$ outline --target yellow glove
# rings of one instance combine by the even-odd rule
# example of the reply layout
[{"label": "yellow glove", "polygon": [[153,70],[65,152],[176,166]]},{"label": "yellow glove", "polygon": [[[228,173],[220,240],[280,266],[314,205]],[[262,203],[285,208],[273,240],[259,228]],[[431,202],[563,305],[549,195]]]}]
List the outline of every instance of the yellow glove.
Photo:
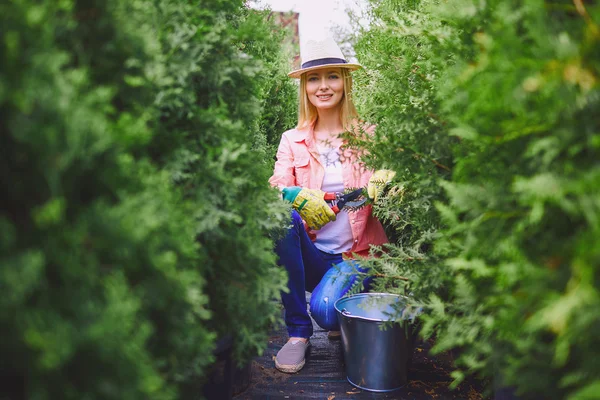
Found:
[{"label": "yellow glove", "polygon": [[293,187],[287,187],[283,189],[283,199],[292,203],[293,208],[296,209],[302,218],[311,229],[317,230],[329,222],[335,220],[336,216],[334,212],[324,200],[324,192],[317,189],[308,189],[295,186]]},{"label": "yellow glove", "polygon": [[369,198],[373,199],[374,204],[377,200],[378,196],[380,196],[383,189],[393,179],[397,172],[390,170],[376,170],[373,174],[369,180],[367,190]]}]

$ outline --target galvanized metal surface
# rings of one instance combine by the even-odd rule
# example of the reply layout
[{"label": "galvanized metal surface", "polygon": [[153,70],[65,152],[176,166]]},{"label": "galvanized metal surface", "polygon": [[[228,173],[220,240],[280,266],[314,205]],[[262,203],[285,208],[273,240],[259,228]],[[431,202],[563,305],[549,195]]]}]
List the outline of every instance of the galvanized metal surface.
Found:
[{"label": "galvanized metal surface", "polygon": [[355,386],[365,390],[377,392],[393,392],[407,384],[407,368],[413,352],[415,338],[410,329],[405,329],[404,325],[394,324],[382,330],[384,321],[390,320],[390,314],[394,314],[394,305],[401,307],[406,301],[399,296],[387,294],[371,293],[363,293],[338,300],[335,305],[342,332],[342,342],[346,367],[347,379]]},{"label": "galvanized metal surface", "polygon": [[277,352],[287,342],[287,333],[284,326],[274,330],[264,354],[254,360],[252,368],[252,382],[249,388],[233,399],[237,400],[282,400],[293,399],[352,400],[376,399],[381,400],[410,400],[449,399],[484,400],[481,383],[474,380],[466,381],[455,392],[447,388],[452,379],[449,374],[451,359],[449,354],[433,357],[428,354],[431,343],[417,343],[412,363],[408,373],[408,383],[398,391],[387,393],[374,393],[357,389],[347,381],[341,341],[327,339],[327,332],[314,324],[315,333],[311,340],[312,348],[305,367],[296,374],[283,374],[274,368],[274,358]]}]

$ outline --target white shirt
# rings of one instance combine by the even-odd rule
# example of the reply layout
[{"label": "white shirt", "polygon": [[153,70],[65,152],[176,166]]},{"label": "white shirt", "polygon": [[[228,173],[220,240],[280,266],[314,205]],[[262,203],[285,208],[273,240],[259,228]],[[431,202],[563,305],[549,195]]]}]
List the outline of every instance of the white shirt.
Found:
[{"label": "white shirt", "polygon": [[[316,237],[315,246],[321,251],[332,254],[339,254],[350,250],[353,243],[353,239],[348,212],[342,209],[337,215],[336,220],[328,223],[316,232]],[[316,145],[320,154],[320,159],[325,171],[321,190],[325,192],[343,192],[344,189],[339,147],[333,148],[326,145]]]}]

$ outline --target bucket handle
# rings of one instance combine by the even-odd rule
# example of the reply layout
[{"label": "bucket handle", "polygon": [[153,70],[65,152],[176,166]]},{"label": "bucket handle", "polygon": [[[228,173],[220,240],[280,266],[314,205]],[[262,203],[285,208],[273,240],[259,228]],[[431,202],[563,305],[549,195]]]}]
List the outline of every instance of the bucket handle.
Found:
[{"label": "bucket handle", "polygon": [[345,316],[352,315],[351,312],[350,312],[344,308],[341,312],[341,314]]}]

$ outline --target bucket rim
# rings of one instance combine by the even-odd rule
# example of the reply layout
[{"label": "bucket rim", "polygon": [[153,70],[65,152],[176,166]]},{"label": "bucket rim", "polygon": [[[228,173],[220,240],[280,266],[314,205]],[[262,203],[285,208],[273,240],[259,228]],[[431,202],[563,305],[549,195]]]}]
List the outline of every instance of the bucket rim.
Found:
[{"label": "bucket rim", "polygon": [[382,297],[392,297],[400,299],[408,299],[408,297],[403,295],[388,293],[370,292],[368,293],[361,293],[355,294],[348,296],[343,297],[335,301],[334,306],[337,313],[347,318],[365,320],[363,321],[380,322],[397,322],[406,320],[402,319],[394,320],[390,319],[386,320],[377,318],[372,318],[360,316],[349,314],[343,314],[339,308],[337,304],[345,300],[358,297],[369,297],[373,296]]}]

